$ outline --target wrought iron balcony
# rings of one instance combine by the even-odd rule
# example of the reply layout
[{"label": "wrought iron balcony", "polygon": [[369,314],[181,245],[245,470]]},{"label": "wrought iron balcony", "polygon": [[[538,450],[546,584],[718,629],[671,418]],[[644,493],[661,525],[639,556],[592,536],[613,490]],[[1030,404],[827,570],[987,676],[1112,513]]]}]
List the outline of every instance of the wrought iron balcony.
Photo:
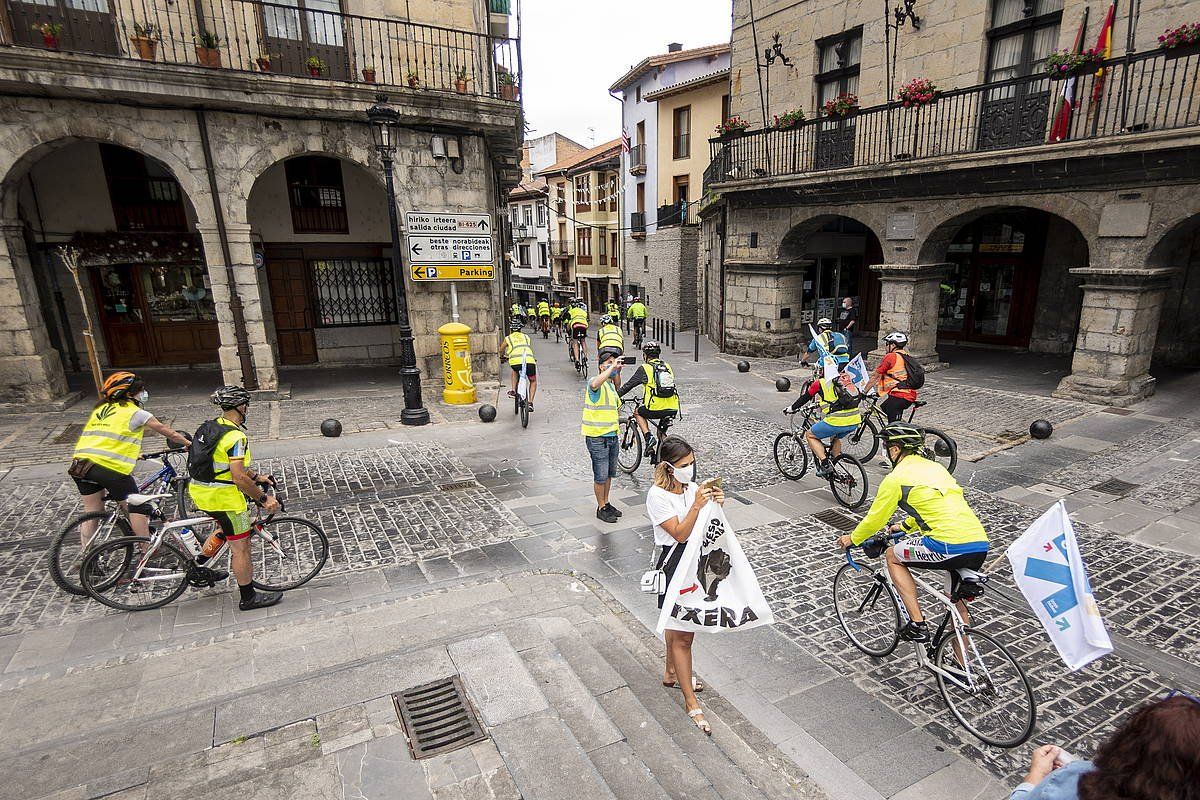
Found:
[{"label": "wrought iron balcony", "polygon": [[641,175],[647,172],[645,144],[639,144],[632,147],[629,152],[629,169],[631,174],[636,175]]},{"label": "wrought iron balcony", "polygon": [[694,222],[690,205],[684,202],[659,206],[657,210],[656,227],[661,228],[673,227]]},{"label": "wrought iron balcony", "polygon": [[645,212],[631,212],[630,217],[630,230],[633,235],[645,235],[646,231]]},{"label": "wrought iron balcony", "polygon": [[0,13],[0,46],[28,47],[98,55],[131,60],[293,76],[458,93],[516,101],[519,97],[516,41],[483,33],[302,7],[251,0],[197,0],[196,4],[157,0],[90,0],[84,3],[53,3],[42,0],[0,0],[7,5],[7,15]]},{"label": "wrought iron balcony", "polygon": [[932,158],[1126,136],[1148,131],[1163,131],[1200,125],[1200,53],[1156,51],[1105,62],[1103,76],[1090,71],[1074,78],[1075,110],[1067,116],[1057,113],[1065,82],[1039,75],[948,91],[931,103],[909,109],[896,102],[863,109],[844,118],[820,117],[790,129],[757,131],[710,140],[712,161],[704,174],[704,187],[731,181],[754,180],[856,167],[898,164]]}]

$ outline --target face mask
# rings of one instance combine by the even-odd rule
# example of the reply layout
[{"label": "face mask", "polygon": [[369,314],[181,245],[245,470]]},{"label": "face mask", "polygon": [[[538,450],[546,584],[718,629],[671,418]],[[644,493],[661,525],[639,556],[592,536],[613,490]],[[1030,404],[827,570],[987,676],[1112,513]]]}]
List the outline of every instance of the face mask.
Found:
[{"label": "face mask", "polygon": [[692,482],[695,472],[695,463],[684,466],[671,466],[676,479],[684,484]]},{"label": "face mask", "polygon": [[143,390],[135,397],[139,403],[144,405],[148,400],[150,395],[147,390]]}]

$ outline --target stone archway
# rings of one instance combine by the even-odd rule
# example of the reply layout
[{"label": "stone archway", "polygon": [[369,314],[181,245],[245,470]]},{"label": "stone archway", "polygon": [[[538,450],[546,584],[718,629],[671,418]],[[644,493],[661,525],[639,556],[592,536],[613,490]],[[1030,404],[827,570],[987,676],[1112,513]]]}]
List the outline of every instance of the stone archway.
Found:
[{"label": "stone archway", "polygon": [[1145,260],[1148,269],[1174,269],[1165,294],[1157,327],[1152,364],[1188,368],[1200,368],[1200,213],[1176,222],[1150,249]]}]

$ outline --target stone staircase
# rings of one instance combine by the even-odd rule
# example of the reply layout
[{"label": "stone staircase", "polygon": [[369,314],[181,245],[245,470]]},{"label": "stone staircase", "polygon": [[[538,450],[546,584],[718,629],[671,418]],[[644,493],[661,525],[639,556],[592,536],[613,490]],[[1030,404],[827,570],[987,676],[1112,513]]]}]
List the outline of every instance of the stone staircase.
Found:
[{"label": "stone staircase", "polygon": [[[124,655],[59,678],[30,679],[0,695],[9,709],[34,708],[38,696],[63,696],[56,683],[70,681],[82,699],[106,705],[69,728],[31,719],[29,746],[0,751],[17,779],[0,786],[0,798],[155,800],[177,797],[360,800],[388,797],[473,800],[477,798],[682,800],[822,798],[826,795],[710,687],[700,695],[714,736],[700,734],[685,713],[681,693],[661,687],[661,644],[626,613],[571,576],[525,574],[386,603],[341,609],[335,614],[303,617],[137,658]],[[414,761],[390,695],[452,673],[460,676],[489,738],[454,752]],[[285,641],[328,654],[327,640],[347,635],[356,644],[340,658],[328,656],[325,666],[272,676],[266,661],[252,685],[200,686],[190,695],[188,678],[178,674],[176,692],[157,695],[143,691],[148,673],[158,677],[188,663],[207,665],[214,676],[233,676],[243,654],[275,649]],[[119,714],[106,707],[137,696]],[[54,711],[71,714],[60,700]]]}]

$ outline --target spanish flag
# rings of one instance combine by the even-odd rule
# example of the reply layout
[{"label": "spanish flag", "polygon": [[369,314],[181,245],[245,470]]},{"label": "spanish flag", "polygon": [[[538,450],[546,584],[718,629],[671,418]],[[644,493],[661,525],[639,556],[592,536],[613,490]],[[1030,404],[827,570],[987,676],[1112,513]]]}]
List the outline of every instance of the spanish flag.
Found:
[{"label": "spanish flag", "polygon": [[[1112,45],[1112,36],[1117,4],[1117,0],[1113,0],[1100,31],[1095,50],[1106,60],[1111,57]],[[1099,102],[1102,95],[1106,77],[1106,72],[1105,68],[1100,68],[1095,74],[1092,96],[1092,103]]]},{"label": "spanish flag", "polygon": [[[1075,93],[1077,78],[1073,76],[1063,82],[1061,93],[1058,99],[1048,140],[1051,144],[1062,141],[1069,137],[1072,114],[1077,102]],[[1072,53],[1079,54],[1082,50],[1084,37],[1086,29],[1089,9],[1085,5],[1079,28],[1073,44]]]}]

